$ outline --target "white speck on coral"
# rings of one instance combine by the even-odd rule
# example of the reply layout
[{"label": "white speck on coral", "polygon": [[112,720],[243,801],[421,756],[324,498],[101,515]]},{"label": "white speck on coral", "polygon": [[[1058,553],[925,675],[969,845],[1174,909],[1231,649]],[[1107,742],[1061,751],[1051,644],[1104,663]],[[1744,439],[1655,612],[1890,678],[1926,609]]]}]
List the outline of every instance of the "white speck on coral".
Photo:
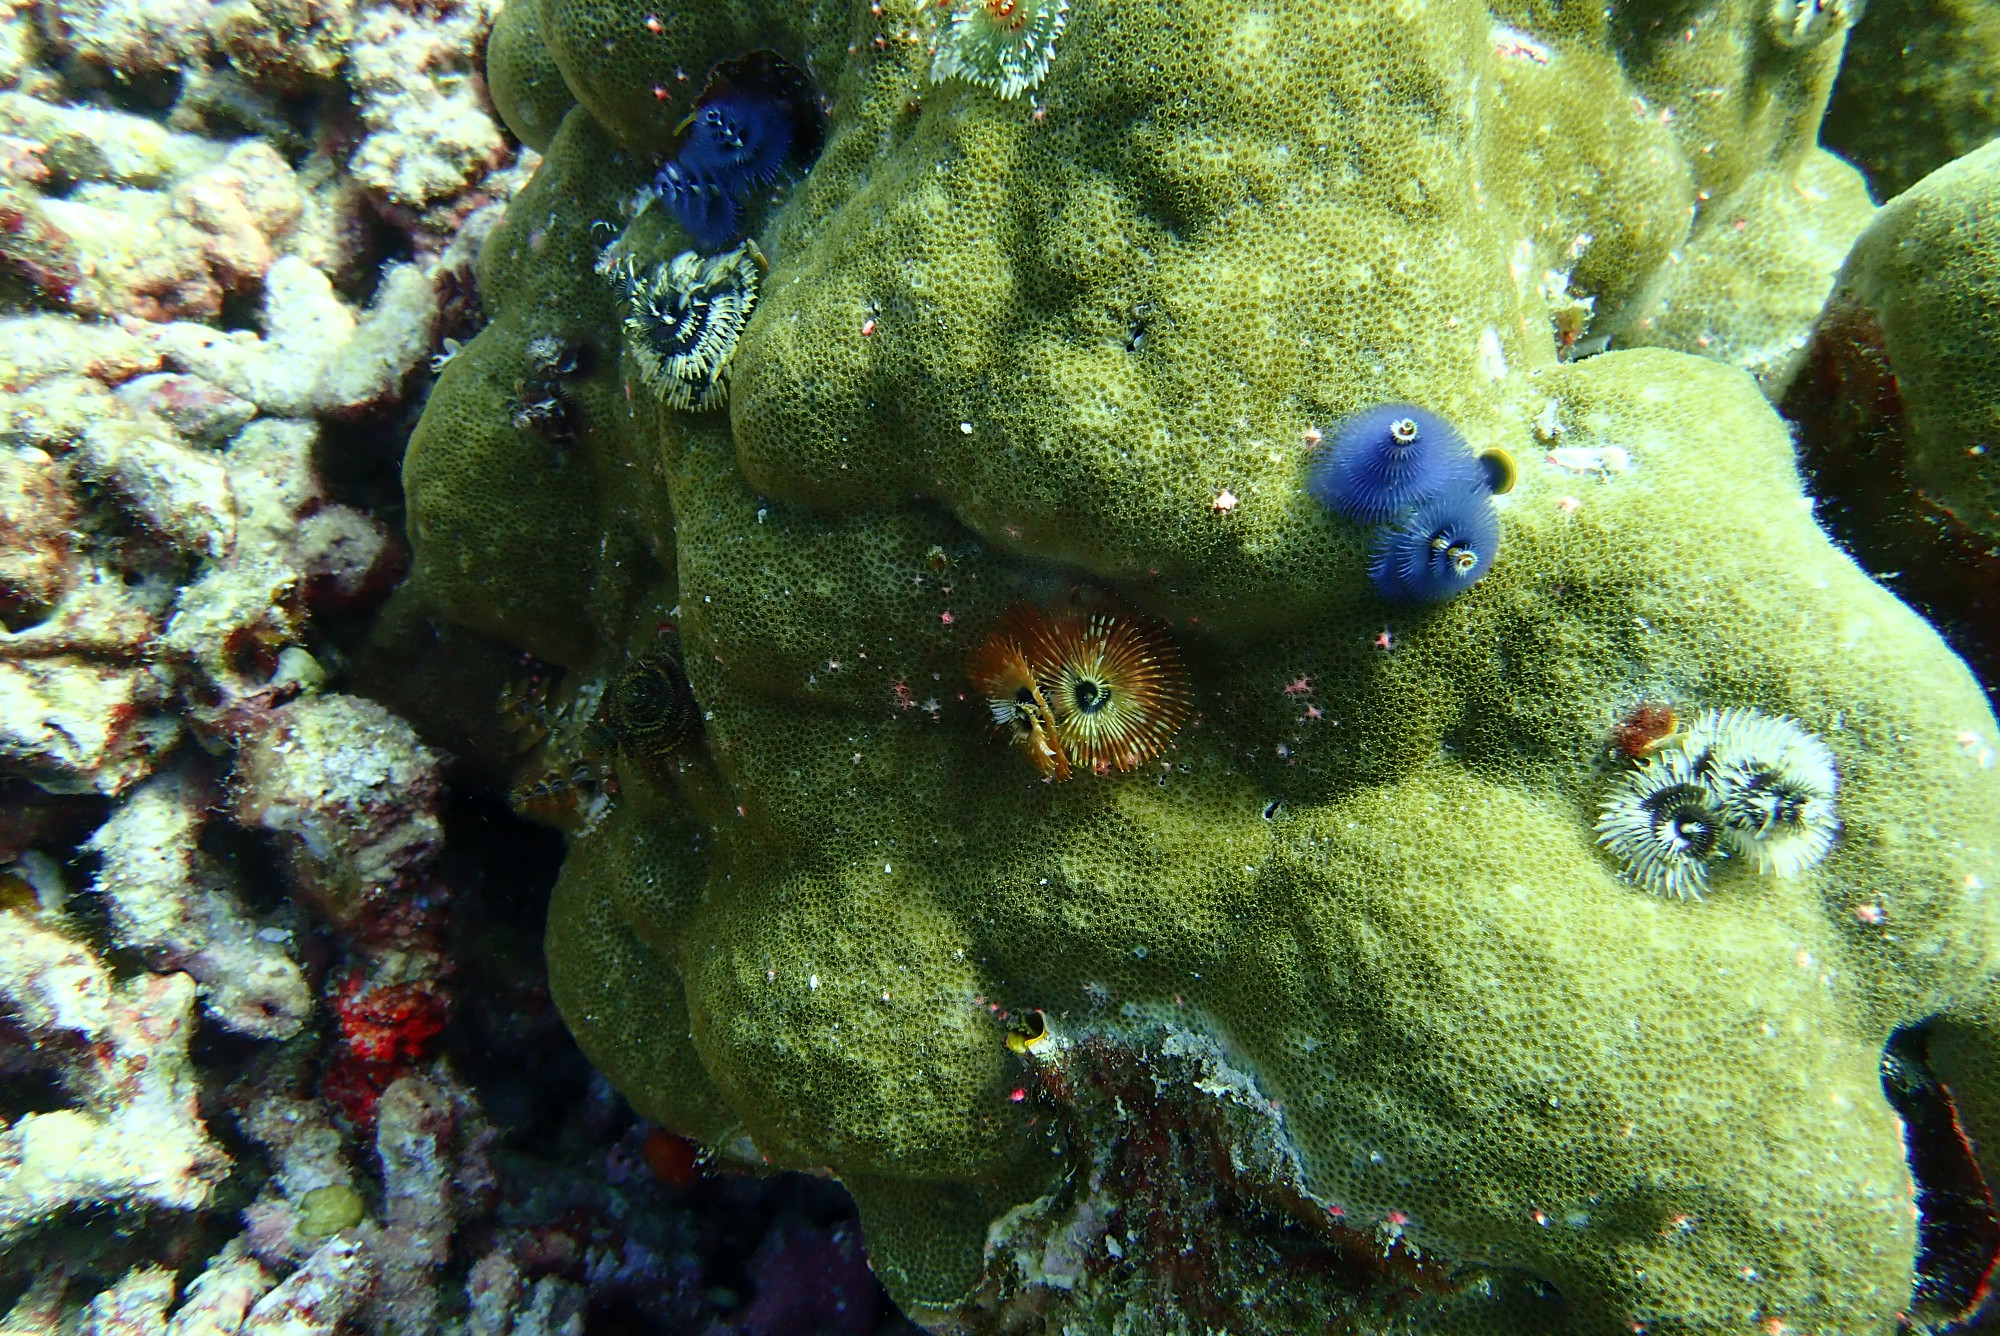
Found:
[{"label": "white speck on coral", "polygon": [[1631,468],[1630,455],[1624,448],[1616,446],[1587,447],[1583,446],[1556,447],[1546,454],[1546,463],[1576,474],[1592,474],[1603,480],[1628,473]]}]

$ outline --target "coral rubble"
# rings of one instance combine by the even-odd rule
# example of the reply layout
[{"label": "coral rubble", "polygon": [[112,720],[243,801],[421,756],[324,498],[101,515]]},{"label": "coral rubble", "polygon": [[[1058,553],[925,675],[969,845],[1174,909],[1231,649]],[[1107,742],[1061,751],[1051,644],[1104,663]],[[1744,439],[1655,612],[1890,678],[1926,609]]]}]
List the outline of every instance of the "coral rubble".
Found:
[{"label": "coral rubble", "polygon": [[343,1331],[434,1333],[466,1302],[467,1266],[518,1267],[526,1292],[480,1308],[492,1332],[573,1331],[587,1289],[492,1232],[495,1129],[439,1050],[452,1007],[437,756],[383,706],[338,691],[343,632],[387,594],[405,562],[396,527],[335,494],[384,468],[441,337],[465,329],[471,257],[528,168],[486,103],[476,65],[492,7],[57,0],[0,20],[0,757],[0,827],[0,1287],[7,1330],[295,1336]]}]

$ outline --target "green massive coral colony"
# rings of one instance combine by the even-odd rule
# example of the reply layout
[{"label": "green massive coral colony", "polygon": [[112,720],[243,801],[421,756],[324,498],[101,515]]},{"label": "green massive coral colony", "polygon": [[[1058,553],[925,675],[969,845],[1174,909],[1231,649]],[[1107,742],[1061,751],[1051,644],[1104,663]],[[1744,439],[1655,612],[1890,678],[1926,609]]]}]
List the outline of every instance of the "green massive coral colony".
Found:
[{"label": "green massive coral colony", "polygon": [[[414,574],[378,636],[447,744],[509,778],[518,806],[570,832],[547,939],[557,1000],[585,1050],[642,1112],[737,1159],[835,1174],[859,1201],[874,1267],[906,1310],[940,1331],[1877,1332],[1954,1317],[1950,1284],[1915,1285],[1917,1190],[1881,1070],[1893,1035],[1900,1090],[1939,1093],[1991,1182],[2000,1144],[2000,739],[1981,688],[1940,638],[1821,531],[1774,400],[1795,389],[1815,317],[1873,208],[1859,172],[1815,142],[1855,13],[1844,3],[1404,0],[511,0],[488,47],[489,83],[508,126],[546,157],[478,262],[489,326],[443,368],[405,463]],[[1959,357],[1956,452],[1924,467],[1980,498],[1992,489],[1996,359],[1946,335],[1994,299],[1992,248],[1912,326]],[[1421,498],[1329,509],[1308,484],[1377,407],[1381,460],[1450,423],[1450,515]]]}]

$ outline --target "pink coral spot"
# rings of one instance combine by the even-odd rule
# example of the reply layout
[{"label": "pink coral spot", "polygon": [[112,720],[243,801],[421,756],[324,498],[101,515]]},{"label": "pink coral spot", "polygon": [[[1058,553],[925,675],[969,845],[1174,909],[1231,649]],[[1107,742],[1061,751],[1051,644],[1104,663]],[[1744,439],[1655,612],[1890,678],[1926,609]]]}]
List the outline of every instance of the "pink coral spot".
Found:
[{"label": "pink coral spot", "polygon": [[950,610],[945,610],[940,615],[941,624],[948,626],[953,624],[954,618]]},{"label": "pink coral spot", "polygon": [[1210,504],[1210,509],[1215,513],[1226,516],[1233,513],[1240,504],[1240,499],[1226,488],[1217,494]]},{"label": "pink coral spot", "polygon": [[1881,905],[1874,903],[1864,903],[1854,907],[1852,912],[1858,922],[1865,925],[1878,926],[1886,921],[1886,914]]},{"label": "pink coral spot", "polygon": [[860,332],[863,337],[870,337],[876,332],[877,326],[877,321],[872,315],[864,321],[861,327]]},{"label": "pink coral spot", "polygon": [[1285,695],[1296,696],[1311,693],[1312,688],[1309,676],[1301,674],[1298,678],[1290,682],[1283,689]]},{"label": "pink coral spot", "polygon": [[1371,643],[1377,648],[1387,652],[1393,650],[1395,643],[1391,629],[1385,628],[1374,637]]},{"label": "pink coral spot", "polygon": [[656,14],[649,14],[644,24],[649,31],[657,35],[664,32],[664,25]]},{"label": "pink coral spot", "polygon": [[1025,1101],[1027,1093],[1025,1089],[1017,1087],[1011,1092],[1009,1097],[1011,1102],[1019,1103]]}]

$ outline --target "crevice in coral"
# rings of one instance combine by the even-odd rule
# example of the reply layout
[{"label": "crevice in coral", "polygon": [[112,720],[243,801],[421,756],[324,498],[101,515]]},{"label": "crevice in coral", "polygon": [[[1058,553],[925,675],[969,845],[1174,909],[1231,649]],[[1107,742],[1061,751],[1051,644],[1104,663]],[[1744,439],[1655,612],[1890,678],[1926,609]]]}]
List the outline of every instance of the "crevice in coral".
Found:
[{"label": "crevice in coral", "polygon": [[2000,1268],[2000,1216],[1958,1115],[1950,1088],[1929,1069],[1927,1025],[1922,1024],[1898,1030],[1885,1045],[1882,1062],[1883,1093],[1902,1120],[1911,1174],[1916,1183],[1919,1216],[1916,1279],[1909,1308],[1908,1330],[1919,1333],[1973,1333],[2000,1329],[2000,1305],[1993,1293],[1996,1268]]}]

